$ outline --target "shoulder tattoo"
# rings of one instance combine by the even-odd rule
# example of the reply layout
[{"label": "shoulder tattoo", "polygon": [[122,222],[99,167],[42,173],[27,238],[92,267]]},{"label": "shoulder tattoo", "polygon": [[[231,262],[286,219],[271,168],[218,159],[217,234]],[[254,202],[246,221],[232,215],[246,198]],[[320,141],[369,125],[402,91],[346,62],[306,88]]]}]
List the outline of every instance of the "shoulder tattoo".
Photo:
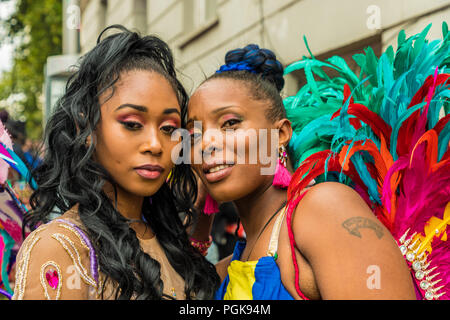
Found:
[{"label": "shoulder tattoo", "polygon": [[364,217],[353,217],[346,220],[342,223],[343,228],[345,228],[350,234],[358,237],[361,238],[361,233],[360,235],[359,229],[364,228],[373,229],[377,236],[379,240],[383,237],[384,233],[382,227],[372,220]]}]

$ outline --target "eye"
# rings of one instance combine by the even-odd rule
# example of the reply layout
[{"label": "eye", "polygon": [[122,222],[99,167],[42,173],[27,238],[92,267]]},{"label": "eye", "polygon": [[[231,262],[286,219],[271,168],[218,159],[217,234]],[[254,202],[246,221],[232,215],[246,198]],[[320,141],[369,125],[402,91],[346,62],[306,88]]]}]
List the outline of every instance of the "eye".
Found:
[{"label": "eye", "polygon": [[167,125],[165,126],[160,127],[160,130],[163,132],[167,134],[171,134],[177,129],[179,128],[176,127]]},{"label": "eye", "polygon": [[122,121],[124,122],[120,122],[126,129],[134,131],[139,129],[142,128],[142,124],[138,122],[128,121]]},{"label": "eye", "polygon": [[222,128],[232,128],[236,125],[242,122],[242,120],[238,119],[230,119],[228,120],[227,120],[223,123]]}]

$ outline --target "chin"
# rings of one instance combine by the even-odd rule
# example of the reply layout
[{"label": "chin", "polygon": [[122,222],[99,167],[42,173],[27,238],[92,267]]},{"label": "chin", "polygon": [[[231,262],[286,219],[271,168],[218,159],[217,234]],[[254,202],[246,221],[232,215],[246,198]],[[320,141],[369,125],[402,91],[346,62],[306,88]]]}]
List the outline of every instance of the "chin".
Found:
[{"label": "chin", "polygon": [[250,193],[251,186],[246,186],[249,180],[241,178],[234,178],[231,176],[225,180],[217,183],[212,183],[214,184],[209,183],[206,185],[211,195],[216,201],[221,202],[229,202],[241,198]]},{"label": "chin", "polygon": [[154,181],[143,183],[142,182],[133,184],[134,185],[129,185],[127,189],[129,193],[142,197],[147,197],[152,196],[159,191],[159,190],[162,186],[165,180],[163,179],[161,180],[159,179]]},{"label": "chin", "polygon": [[143,197],[150,197],[154,195],[158,192],[159,188],[154,188],[156,189],[148,190],[142,190],[142,189],[138,191],[132,193],[135,194],[136,196]]}]

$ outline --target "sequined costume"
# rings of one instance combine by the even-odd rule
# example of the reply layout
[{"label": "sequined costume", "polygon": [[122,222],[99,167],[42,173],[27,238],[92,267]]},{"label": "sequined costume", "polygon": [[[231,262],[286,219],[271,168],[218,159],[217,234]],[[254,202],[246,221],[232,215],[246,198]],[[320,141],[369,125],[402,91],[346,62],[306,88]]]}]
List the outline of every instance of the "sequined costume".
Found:
[{"label": "sequined costume", "polygon": [[[26,238],[18,253],[16,264],[16,278],[13,299],[54,300],[81,300],[114,299],[115,285],[110,279],[106,281],[99,269],[96,254],[91,242],[82,228],[75,206],[63,215],[36,229]],[[161,278],[164,285],[163,293],[177,299],[184,299],[184,280],[171,266],[158,241],[155,236],[149,239],[143,239],[138,237],[143,251],[150,255],[161,264]]]}]

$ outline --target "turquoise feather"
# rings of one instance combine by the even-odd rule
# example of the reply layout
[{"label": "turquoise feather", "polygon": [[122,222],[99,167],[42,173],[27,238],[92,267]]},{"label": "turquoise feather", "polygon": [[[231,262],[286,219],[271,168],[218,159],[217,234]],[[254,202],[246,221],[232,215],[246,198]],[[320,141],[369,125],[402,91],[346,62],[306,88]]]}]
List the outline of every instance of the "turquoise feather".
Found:
[{"label": "turquoise feather", "polygon": [[[305,44],[311,57],[304,57],[299,61],[293,63],[285,68],[285,74],[300,70],[305,72],[307,83],[294,95],[284,99],[284,104],[294,132],[289,147],[289,153],[296,169],[307,156],[315,152],[328,149],[338,153],[348,140],[357,141],[371,140],[380,148],[380,141],[366,124],[362,123],[361,129],[355,130],[348,121],[352,116],[347,113],[348,101],[343,105],[343,91],[345,83],[349,86],[355,103],[361,103],[377,114],[392,128],[390,150],[395,162],[398,157],[396,150],[399,129],[406,119],[415,111],[424,107],[425,103],[421,103],[408,109],[411,99],[429,75],[433,75],[435,68],[439,65],[439,73],[449,73],[450,61],[450,36],[447,23],[442,23],[443,40],[428,41],[426,37],[432,25],[429,25],[418,34],[408,37],[403,30],[398,33],[396,52],[390,45],[380,57],[376,56],[372,48],[367,47],[362,54],[355,54],[352,58],[360,68],[359,74],[355,74],[341,57],[335,56],[321,62],[315,58],[305,39]],[[445,115],[450,112],[450,103],[444,99],[450,94],[448,88],[438,87],[429,108],[428,128],[432,128],[439,119],[439,112],[443,107]],[[354,155],[352,160],[368,188],[371,197],[378,202],[376,184],[362,163],[370,160],[370,155]],[[445,142],[448,138],[449,124],[442,131],[439,137],[439,155],[441,158],[445,150]],[[331,78],[323,71],[324,67],[336,70],[340,75]],[[330,116],[341,108],[339,117],[330,122]]]}]

